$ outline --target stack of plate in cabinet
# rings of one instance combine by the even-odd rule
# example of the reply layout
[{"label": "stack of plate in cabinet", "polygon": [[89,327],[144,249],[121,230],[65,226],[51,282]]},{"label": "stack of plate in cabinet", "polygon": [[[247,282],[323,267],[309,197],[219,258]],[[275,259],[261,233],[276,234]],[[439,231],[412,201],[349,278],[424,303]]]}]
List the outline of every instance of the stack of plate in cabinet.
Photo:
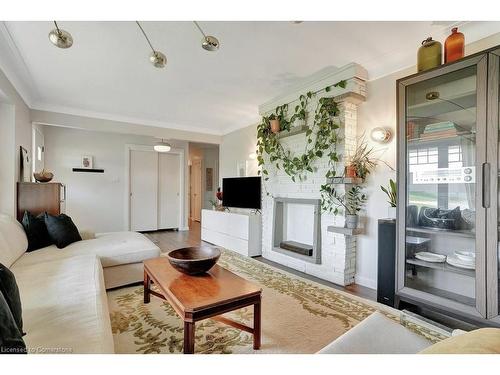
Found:
[{"label": "stack of plate in cabinet", "polygon": [[456,267],[467,269],[475,269],[475,253],[470,251],[455,251],[453,255],[447,256],[446,261],[449,264]]},{"label": "stack of plate in cabinet", "polygon": [[415,254],[415,258],[423,261],[435,263],[441,263],[445,262],[447,256],[443,255],[429,252],[418,252]]}]

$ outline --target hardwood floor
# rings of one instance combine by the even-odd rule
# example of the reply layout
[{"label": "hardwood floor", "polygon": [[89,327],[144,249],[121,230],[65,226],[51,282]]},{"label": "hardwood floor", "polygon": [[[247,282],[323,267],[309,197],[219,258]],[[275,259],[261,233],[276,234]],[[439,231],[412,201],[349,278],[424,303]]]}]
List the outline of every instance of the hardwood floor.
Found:
[{"label": "hardwood floor", "polygon": [[[189,222],[190,231],[175,231],[169,230],[143,233],[160,247],[162,252],[168,252],[175,249],[192,246],[197,246],[201,244],[201,227],[199,222],[193,221]],[[290,268],[266,259],[262,257],[255,257],[254,259],[282,270],[329,287],[347,292],[360,297],[375,301],[376,299],[376,290],[355,284],[344,287],[318,278]]]}]

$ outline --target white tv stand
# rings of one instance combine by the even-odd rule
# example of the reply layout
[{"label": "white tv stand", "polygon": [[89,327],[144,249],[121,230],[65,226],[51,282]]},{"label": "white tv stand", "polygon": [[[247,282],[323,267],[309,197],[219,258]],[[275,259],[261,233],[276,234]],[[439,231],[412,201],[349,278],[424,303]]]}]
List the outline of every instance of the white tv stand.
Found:
[{"label": "white tv stand", "polygon": [[214,244],[250,257],[258,256],[262,254],[261,245],[261,215],[259,214],[240,212],[227,212],[203,209],[201,221],[201,240]]}]

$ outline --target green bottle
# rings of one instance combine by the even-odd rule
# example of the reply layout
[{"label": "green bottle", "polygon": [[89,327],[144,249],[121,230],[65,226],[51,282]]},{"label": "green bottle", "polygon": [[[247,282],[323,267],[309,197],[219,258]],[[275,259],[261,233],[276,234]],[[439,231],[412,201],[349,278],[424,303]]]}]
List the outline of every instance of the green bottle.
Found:
[{"label": "green bottle", "polygon": [[417,71],[419,72],[440,66],[442,62],[442,47],[441,43],[432,39],[432,37],[428,37],[427,39],[422,42],[422,46],[418,49],[417,58]]}]

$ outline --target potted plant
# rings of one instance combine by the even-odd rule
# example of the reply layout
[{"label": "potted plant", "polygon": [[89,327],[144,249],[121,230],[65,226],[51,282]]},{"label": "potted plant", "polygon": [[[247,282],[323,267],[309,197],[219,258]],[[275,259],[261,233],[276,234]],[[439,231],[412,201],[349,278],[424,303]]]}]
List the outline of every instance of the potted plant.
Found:
[{"label": "potted plant", "polygon": [[277,115],[273,114],[272,113],[269,117],[270,126],[271,132],[275,134],[280,132],[280,121]]},{"label": "potted plant", "polygon": [[380,186],[381,190],[386,194],[389,199],[388,201],[387,201],[390,205],[388,209],[388,214],[389,218],[396,218],[397,196],[397,191],[396,184],[394,180],[390,179],[389,181],[389,185],[387,188],[383,186]]},{"label": "potted plant", "polygon": [[353,229],[357,228],[359,219],[358,212],[361,210],[367,199],[366,195],[362,193],[360,186],[353,186],[345,195],[344,203],[345,213],[345,227]]},{"label": "potted plant", "polygon": [[209,200],[210,205],[212,206],[212,210],[217,210],[218,204],[219,203],[215,200],[211,199],[212,200]]},{"label": "potted plant", "polygon": [[345,214],[345,228],[355,229],[358,225],[358,213],[366,203],[367,197],[362,191],[360,186],[356,185],[352,187],[345,193],[341,194],[331,185],[322,185],[322,200],[323,202],[322,207],[324,211],[332,213],[336,215],[343,210]]},{"label": "potted plant", "polygon": [[364,135],[358,140],[358,144],[353,155],[350,157],[349,161],[346,166],[346,177],[358,177],[364,179],[372,172],[379,162],[386,164],[391,170],[395,170],[391,166],[384,161],[374,156],[378,150],[376,150],[372,147],[369,147]]}]

